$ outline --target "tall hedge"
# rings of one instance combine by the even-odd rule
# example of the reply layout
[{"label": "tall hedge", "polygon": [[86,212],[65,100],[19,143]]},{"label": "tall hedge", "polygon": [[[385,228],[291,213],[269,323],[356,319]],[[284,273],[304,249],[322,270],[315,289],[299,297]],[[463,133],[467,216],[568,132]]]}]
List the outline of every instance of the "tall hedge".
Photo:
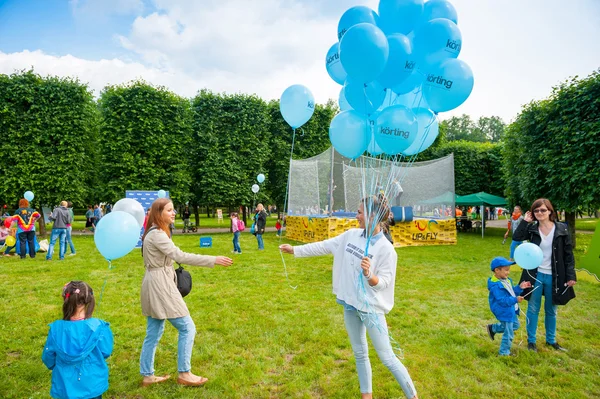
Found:
[{"label": "tall hedge", "polygon": [[69,200],[76,204],[83,204],[90,200],[93,195],[89,188],[93,186],[96,177],[95,162],[97,154],[97,110],[93,97],[87,86],[72,78],[41,77],[30,70],[7,75],[0,75],[0,138],[2,158],[0,165],[0,197],[4,203],[16,206],[24,191],[31,190],[35,193],[34,206],[46,205],[50,206],[58,204],[62,200]]},{"label": "tall hedge", "polygon": [[100,136],[99,178],[95,185],[99,188],[98,198],[103,201],[114,202],[124,197],[126,190],[167,190],[175,203],[188,201],[191,178],[188,158],[191,147],[191,111],[189,101],[161,87],[154,87],[144,82],[138,81],[125,85],[109,86],[104,89],[98,102],[101,115]]}]

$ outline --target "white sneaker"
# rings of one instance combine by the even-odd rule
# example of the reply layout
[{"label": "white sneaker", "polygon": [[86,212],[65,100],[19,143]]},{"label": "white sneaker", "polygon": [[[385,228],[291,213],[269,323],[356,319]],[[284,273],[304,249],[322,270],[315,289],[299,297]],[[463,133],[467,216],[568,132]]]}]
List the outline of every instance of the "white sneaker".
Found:
[{"label": "white sneaker", "polygon": [[67,256],[75,256],[76,254],[77,253],[72,253]]}]

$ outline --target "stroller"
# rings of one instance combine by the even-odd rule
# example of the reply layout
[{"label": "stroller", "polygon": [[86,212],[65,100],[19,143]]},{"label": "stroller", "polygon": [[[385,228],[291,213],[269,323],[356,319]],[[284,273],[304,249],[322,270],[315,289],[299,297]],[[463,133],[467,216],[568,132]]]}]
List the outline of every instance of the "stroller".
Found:
[{"label": "stroller", "polygon": [[[187,227],[187,232],[197,232],[197,228],[195,224],[196,223],[190,222]],[[183,227],[185,228],[181,231],[184,233],[186,233],[186,227]]]}]

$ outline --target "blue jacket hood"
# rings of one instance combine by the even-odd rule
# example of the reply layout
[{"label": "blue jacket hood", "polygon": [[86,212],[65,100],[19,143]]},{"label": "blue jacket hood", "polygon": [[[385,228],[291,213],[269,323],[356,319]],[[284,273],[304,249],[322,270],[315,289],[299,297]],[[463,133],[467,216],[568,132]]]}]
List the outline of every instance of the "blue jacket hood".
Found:
[{"label": "blue jacket hood", "polygon": [[80,362],[88,356],[97,345],[104,331],[109,328],[108,323],[98,319],[92,318],[79,321],[72,321],[58,320],[50,324],[50,336],[54,342],[57,356],[57,362],[67,365],[75,364]]}]

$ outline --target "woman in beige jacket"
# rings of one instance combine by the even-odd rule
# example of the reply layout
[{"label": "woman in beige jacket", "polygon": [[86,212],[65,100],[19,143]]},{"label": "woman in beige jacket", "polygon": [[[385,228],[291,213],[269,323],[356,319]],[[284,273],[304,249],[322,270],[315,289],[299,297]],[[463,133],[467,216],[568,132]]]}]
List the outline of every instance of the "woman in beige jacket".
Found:
[{"label": "woman in beige jacket", "polygon": [[190,386],[200,386],[207,382],[207,378],[197,376],[191,373],[191,357],[196,329],[187,306],[177,288],[173,262],[213,268],[215,264],[223,266],[228,266],[232,264],[232,259],[222,256],[208,256],[185,253],[175,246],[171,239],[169,225],[175,220],[175,212],[172,202],[166,198],[158,198],[152,205],[148,219],[146,232],[143,238],[143,255],[145,267],[145,273],[142,284],[141,297],[142,313],[147,319],[147,330],[141,353],[140,364],[140,371],[143,377],[142,385],[145,386],[166,381],[170,375],[160,376],[154,376],[154,359],[156,348],[164,330],[165,320],[169,321],[179,331],[178,344],[178,384]]}]

